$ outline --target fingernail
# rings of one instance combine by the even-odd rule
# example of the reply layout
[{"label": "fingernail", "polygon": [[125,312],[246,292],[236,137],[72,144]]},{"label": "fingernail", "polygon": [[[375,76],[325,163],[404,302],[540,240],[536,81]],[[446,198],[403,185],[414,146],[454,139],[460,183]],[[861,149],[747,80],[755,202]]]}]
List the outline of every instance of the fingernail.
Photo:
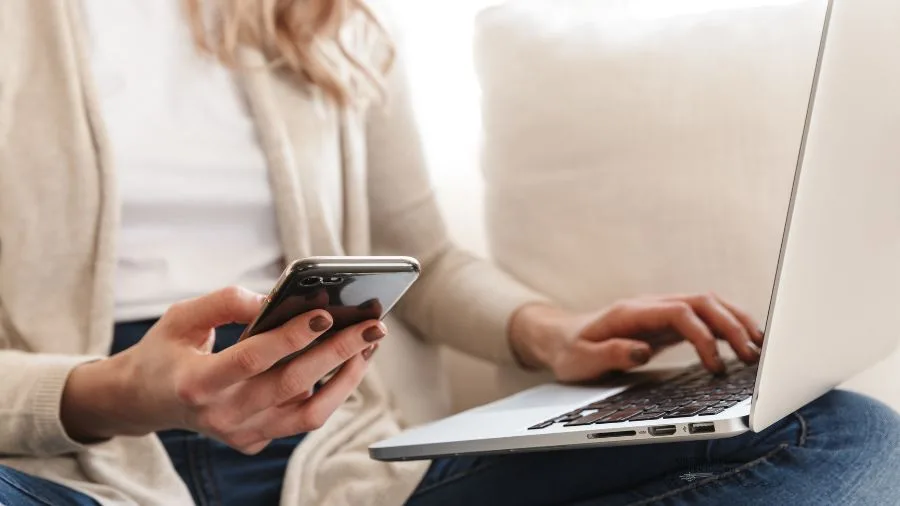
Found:
[{"label": "fingernail", "polygon": [[374,306],[375,302],[376,302],[375,299],[369,299],[358,306],[359,309],[368,309]]},{"label": "fingernail", "polygon": [[376,344],[371,346],[362,352],[362,357],[363,355],[364,360],[368,361],[374,354],[378,347],[378,345]]},{"label": "fingernail", "polygon": [[315,317],[309,322],[309,326],[312,331],[317,332],[322,332],[328,329],[332,324],[331,320],[325,317],[320,315]]},{"label": "fingernail", "polygon": [[724,373],[726,370],[726,366],[721,357],[717,356],[716,356],[714,360],[715,364],[715,367],[718,372]]},{"label": "fingernail", "polygon": [[650,361],[651,356],[649,351],[645,348],[639,347],[634,347],[630,353],[630,357],[633,363],[641,365],[645,364]]},{"label": "fingernail", "polygon": [[312,301],[316,300],[318,296],[318,292],[314,291],[307,294],[306,293],[305,299],[308,301]]},{"label": "fingernail", "polygon": [[750,342],[749,347],[754,355],[758,360],[761,356],[761,351],[756,346],[751,343]]},{"label": "fingernail", "polygon": [[365,330],[362,335],[362,336],[366,342],[374,342],[379,340],[383,338],[386,334],[380,325],[373,325]]}]

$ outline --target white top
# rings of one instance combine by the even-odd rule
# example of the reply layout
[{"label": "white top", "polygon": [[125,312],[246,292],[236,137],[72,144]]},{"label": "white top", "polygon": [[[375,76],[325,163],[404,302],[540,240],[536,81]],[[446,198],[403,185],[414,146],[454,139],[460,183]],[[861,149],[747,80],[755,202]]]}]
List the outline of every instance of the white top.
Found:
[{"label": "white top", "polygon": [[122,209],[118,241],[118,262],[115,299],[117,322],[159,317],[171,303],[236,283],[266,294],[280,273],[283,262],[265,161],[245,99],[227,68],[195,50],[179,0],[82,0],[90,36],[92,65],[117,172]]}]

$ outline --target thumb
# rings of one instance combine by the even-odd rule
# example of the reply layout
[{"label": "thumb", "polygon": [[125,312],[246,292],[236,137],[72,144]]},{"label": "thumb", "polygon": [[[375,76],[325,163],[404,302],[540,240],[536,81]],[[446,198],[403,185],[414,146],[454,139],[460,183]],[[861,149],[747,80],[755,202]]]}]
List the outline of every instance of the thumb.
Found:
[{"label": "thumb", "polygon": [[259,294],[240,287],[228,287],[203,296],[177,303],[169,308],[166,315],[170,325],[182,331],[200,330],[205,332],[216,327],[231,323],[250,323],[261,310],[265,297]]},{"label": "thumb", "polygon": [[592,360],[600,373],[612,371],[625,371],[645,364],[649,362],[653,354],[651,346],[644,342],[621,338],[612,338],[601,342],[595,343],[589,348],[588,359]]}]

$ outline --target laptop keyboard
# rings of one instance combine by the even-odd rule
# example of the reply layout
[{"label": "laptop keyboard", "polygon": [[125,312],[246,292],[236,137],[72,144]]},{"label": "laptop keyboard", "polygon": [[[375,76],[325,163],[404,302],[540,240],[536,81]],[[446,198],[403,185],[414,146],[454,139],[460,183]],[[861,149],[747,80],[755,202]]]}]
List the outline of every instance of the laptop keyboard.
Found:
[{"label": "laptop keyboard", "polygon": [[712,375],[700,364],[691,367],[675,377],[660,383],[653,382],[638,385],[613,396],[587,405],[532,426],[527,430],[542,430],[558,424],[570,427],[631,421],[645,421],[674,418],[716,415],[752,396],[757,369],[756,365],[748,366],[736,361],[728,364],[727,374],[719,376]]}]

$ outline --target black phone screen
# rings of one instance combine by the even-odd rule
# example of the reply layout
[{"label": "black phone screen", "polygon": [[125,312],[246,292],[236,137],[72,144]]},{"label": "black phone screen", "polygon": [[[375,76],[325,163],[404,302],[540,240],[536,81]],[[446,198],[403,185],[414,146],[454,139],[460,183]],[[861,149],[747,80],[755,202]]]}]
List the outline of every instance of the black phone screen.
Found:
[{"label": "black phone screen", "polygon": [[332,315],[334,323],[331,329],[316,340],[321,341],[336,332],[363,321],[382,318],[396,303],[417,277],[417,272],[389,272],[357,273],[328,270],[309,269],[291,274],[274,294],[264,310],[251,329],[247,330],[247,337],[277,328],[293,318],[314,309],[324,309]]}]

